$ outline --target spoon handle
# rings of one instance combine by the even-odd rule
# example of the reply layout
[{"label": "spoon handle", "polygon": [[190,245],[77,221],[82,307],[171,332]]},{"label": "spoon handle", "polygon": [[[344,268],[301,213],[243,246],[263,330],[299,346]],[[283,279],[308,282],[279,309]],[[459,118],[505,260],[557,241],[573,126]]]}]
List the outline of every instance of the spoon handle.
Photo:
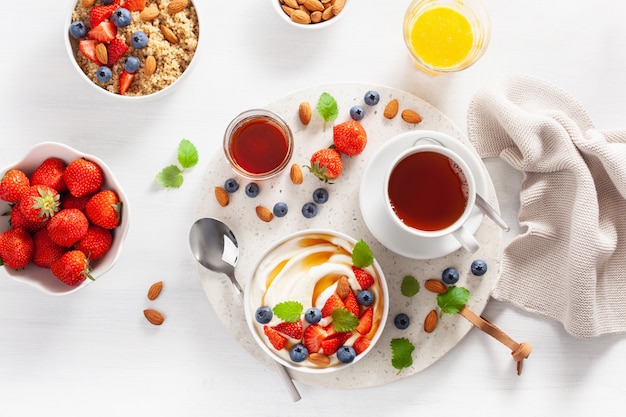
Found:
[{"label": "spoon handle", "polygon": [[476,194],[476,205],[490,218],[501,228],[507,232],[511,229],[506,223],[502,217],[496,212],[494,208],[490,206],[484,198],[478,194]]}]

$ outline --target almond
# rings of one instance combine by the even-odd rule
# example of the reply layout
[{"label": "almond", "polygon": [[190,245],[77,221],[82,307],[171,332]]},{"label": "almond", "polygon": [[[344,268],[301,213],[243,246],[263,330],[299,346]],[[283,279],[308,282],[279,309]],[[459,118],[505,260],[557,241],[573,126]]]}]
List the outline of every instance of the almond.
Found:
[{"label": "almond", "polygon": [[311,362],[319,366],[328,366],[330,363],[330,358],[327,356],[316,352],[314,353],[309,354],[308,359]]},{"label": "almond", "polygon": [[348,295],[351,289],[349,284],[348,277],[345,275],[341,275],[343,276],[340,276],[337,282],[336,293],[342,300],[345,299]]},{"label": "almond", "polygon": [[274,217],[272,211],[271,211],[267,208],[263,206],[257,206],[256,209],[256,213],[259,218],[263,221],[266,222],[270,222],[273,218]]},{"label": "almond", "polygon": [[151,309],[147,309],[145,310],[144,311],[144,315],[149,322],[154,325],[161,325],[164,321],[164,315],[159,312],[155,310]]},{"label": "almond", "polygon": [[436,310],[431,310],[427,315],[424,321],[424,325],[423,327],[425,332],[430,333],[436,328],[438,320],[438,315]]},{"label": "almond", "polygon": [[324,20],[328,20],[334,16],[333,8],[331,7],[327,7],[322,13],[322,19]]},{"label": "almond", "polygon": [[142,21],[150,21],[154,19],[159,16],[160,12],[159,8],[155,4],[149,5],[151,6],[146,7],[141,11],[139,16]]},{"label": "almond", "polygon": [[397,99],[392,99],[386,106],[384,110],[384,117],[388,119],[392,119],[397,115],[399,108],[399,103]]},{"label": "almond", "polygon": [[146,59],[144,66],[144,74],[149,77],[153,75],[156,70],[156,60],[154,56],[150,55]]},{"label": "almond", "polygon": [[310,15],[307,13],[299,9],[297,9],[292,12],[290,17],[293,22],[301,24],[307,24],[311,23]]},{"label": "almond", "polygon": [[294,8],[289,7],[285,5],[281,5],[281,7],[286,14],[287,14],[290,18],[294,10]]},{"label": "almond", "polygon": [[422,120],[421,116],[416,112],[412,110],[408,109],[406,109],[402,111],[401,116],[404,121],[408,123],[415,124],[420,123]]},{"label": "almond", "polygon": [[324,7],[322,3],[318,0],[304,0],[303,4],[305,8],[312,12],[317,11],[323,11]]},{"label": "almond", "polygon": [[168,27],[162,24],[160,26],[160,30],[166,40],[167,40],[171,43],[174,44],[178,43],[178,39],[174,32]]},{"label": "almond", "polygon": [[302,184],[303,180],[303,176],[301,168],[298,164],[294,164],[291,166],[290,173],[290,178],[293,184]]},{"label": "almond", "polygon": [[281,2],[285,5],[293,9],[297,9],[299,6],[298,2],[295,0],[282,0]]},{"label": "almond", "polygon": [[81,2],[81,6],[85,8],[87,8],[93,6],[95,2],[95,0],[82,0]]},{"label": "almond", "polygon": [[442,281],[435,279],[429,279],[425,281],[424,286],[428,291],[439,294],[445,293],[447,291],[447,287]]},{"label": "almond", "polygon": [[159,295],[163,287],[163,283],[162,281],[158,281],[151,285],[151,286],[148,291],[147,296],[149,300],[155,300]]},{"label": "almond", "polygon": [[215,196],[217,201],[220,206],[225,207],[229,204],[229,196],[227,191],[223,188],[218,186],[219,187],[215,187]]},{"label": "almond", "polygon": [[338,15],[343,9],[345,5],[345,1],[347,0],[335,0],[333,4],[333,11],[335,15]]},{"label": "almond", "polygon": [[171,0],[167,8],[169,14],[175,14],[185,9],[188,5],[189,0]]},{"label": "almond", "polygon": [[104,43],[99,43],[96,47],[95,53],[97,58],[102,64],[106,64],[108,61],[108,54],[106,46]]},{"label": "almond", "polygon": [[298,115],[299,113],[299,118],[302,124],[307,125],[308,125],[310,121],[312,116],[312,112],[310,104],[307,102],[301,102],[299,106]]}]

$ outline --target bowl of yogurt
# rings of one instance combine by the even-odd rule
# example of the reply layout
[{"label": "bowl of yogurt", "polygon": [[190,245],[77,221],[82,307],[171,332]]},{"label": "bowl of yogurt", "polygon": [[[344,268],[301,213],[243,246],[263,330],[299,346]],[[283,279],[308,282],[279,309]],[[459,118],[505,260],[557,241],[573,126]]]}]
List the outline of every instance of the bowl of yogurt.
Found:
[{"label": "bowl of yogurt", "polygon": [[388,316],[389,296],[384,274],[364,239],[357,240],[340,232],[322,229],[310,229],[293,233],[270,246],[260,258],[254,269],[246,290],[244,303],[248,326],[259,347],[274,359],[289,368],[311,373],[323,373],[336,371],[359,362],[374,346],[382,333]]}]

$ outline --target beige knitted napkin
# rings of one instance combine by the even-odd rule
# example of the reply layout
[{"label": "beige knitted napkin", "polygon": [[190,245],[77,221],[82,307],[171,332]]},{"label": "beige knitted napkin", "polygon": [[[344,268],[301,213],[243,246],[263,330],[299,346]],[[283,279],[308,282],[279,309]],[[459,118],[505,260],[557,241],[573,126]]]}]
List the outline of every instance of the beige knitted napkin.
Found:
[{"label": "beige knitted napkin", "polygon": [[561,322],[569,333],[581,338],[626,331],[626,130],[598,131],[581,104],[568,94],[546,81],[522,74],[511,74],[481,89],[471,101],[468,116],[469,138],[482,158],[499,157],[524,174],[521,186],[519,221],[528,230],[515,238],[504,250],[501,275],[492,294],[494,298],[511,303],[525,310],[541,314]]}]

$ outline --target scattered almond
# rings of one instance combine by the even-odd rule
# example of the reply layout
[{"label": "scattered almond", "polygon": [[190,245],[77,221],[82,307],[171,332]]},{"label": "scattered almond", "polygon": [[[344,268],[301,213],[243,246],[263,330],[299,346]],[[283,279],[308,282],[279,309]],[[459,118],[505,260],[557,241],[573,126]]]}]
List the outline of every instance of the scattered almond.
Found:
[{"label": "scattered almond", "polygon": [[185,9],[188,5],[189,0],[171,0],[167,8],[169,14],[175,14]]},{"label": "scattered almond", "polygon": [[397,115],[399,108],[399,103],[397,99],[392,99],[386,106],[384,110],[384,117],[388,119],[392,119]]},{"label": "scattered almond", "polygon": [[256,213],[259,218],[263,221],[266,222],[270,222],[273,218],[274,217],[272,211],[271,211],[267,208],[263,206],[257,206],[256,209]]},{"label": "scattered almond", "polygon": [[166,40],[167,40],[171,43],[174,44],[178,43],[178,39],[174,32],[168,27],[162,24],[160,26],[160,30]]},{"label": "scattered almond", "polygon": [[442,281],[435,279],[429,279],[425,281],[424,286],[428,291],[439,294],[445,293],[447,291],[447,287]]},{"label": "scattered almond", "polygon": [[105,64],[108,62],[108,54],[106,46],[104,43],[98,43],[95,50],[97,59],[102,63]]},{"label": "scattered almond", "polygon": [[146,7],[141,11],[139,16],[142,21],[151,21],[160,15],[160,11],[157,5],[153,4],[147,7]]},{"label": "scattered almond", "polygon": [[226,207],[229,203],[229,196],[227,191],[223,188],[218,186],[219,187],[215,187],[215,196],[219,205],[223,207]]},{"label": "scattered almond", "polygon": [[421,116],[416,112],[412,110],[408,109],[406,109],[402,111],[401,116],[404,121],[408,123],[415,124],[420,123],[422,120]]},{"label": "scattered almond", "polygon": [[161,325],[164,321],[164,315],[159,312],[153,309],[148,309],[144,310],[144,315],[149,322],[154,325]]},{"label": "scattered almond", "polygon": [[144,66],[144,74],[149,77],[153,75],[156,70],[156,60],[154,56],[150,55],[146,59]]},{"label": "scattered almond", "polygon": [[301,102],[299,106],[298,115],[299,113],[299,118],[302,124],[307,125],[308,125],[311,119],[312,115],[312,110],[310,104],[307,102]]},{"label": "scattered almond", "polygon": [[85,8],[87,8],[93,6],[95,2],[95,0],[82,0],[81,2],[81,6]]},{"label": "scattered almond", "polygon": [[337,282],[336,293],[342,300],[346,298],[351,290],[348,279],[349,278],[345,275],[340,276],[340,277]]},{"label": "scattered almond", "polygon": [[438,320],[438,315],[436,310],[431,310],[427,315],[424,321],[424,325],[423,327],[425,332],[430,333],[436,328]]},{"label": "scattered almond", "polygon": [[330,363],[330,358],[327,356],[316,352],[314,353],[309,354],[308,359],[311,362],[319,366],[328,366]]},{"label": "scattered almond", "polygon": [[163,287],[163,283],[162,281],[158,281],[151,285],[151,286],[148,291],[147,296],[149,300],[155,300],[160,294]]},{"label": "scattered almond", "polygon": [[303,175],[301,167],[297,164],[293,164],[291,167],[290,172],[290,178],[293,184],[302,184],[303,180]]},{"label": "scattered almond", "polygon": [[300,9],[296,9],[291,13],[290,17],[293,22],[301,24],[307,24],[311,23],[310,15],[306,12]]}]

